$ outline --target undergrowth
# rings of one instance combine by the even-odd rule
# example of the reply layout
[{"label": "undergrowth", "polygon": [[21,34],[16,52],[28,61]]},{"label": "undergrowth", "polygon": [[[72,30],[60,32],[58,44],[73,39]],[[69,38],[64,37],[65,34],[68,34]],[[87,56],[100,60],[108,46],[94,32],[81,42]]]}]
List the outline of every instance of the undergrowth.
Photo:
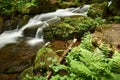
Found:
[{"label": "undergrowth", "polygon": [[[53,71],[53,74],[50,80],[120,80],[119,75],[120,77],[120,53],[116,51],[113,51],[113,56],[111,58],[107,56],[110,54],[111,54],[109,48],[108,48],[102,44],[100,45],[102,46],[94,47],[92,44],[92,37],[90,33],[86,33],[88,34],[85,34],[80,45],[76,47],[73,48],[68,54],[65,58],[65,63],[63,64],[56,64],[54,63],[50,65],[50,67]],[[44,77],[46,76],[34,76],[33,80],[48,80]],[[25,80],[29,80],[31,79],[27,79]]]},{"label": "undergrowth", "polygon": [[2,14],[9,15],[14,13],[15,12],[21,12],[21,8],[22,10],[24,6],[25,9],[25,5],[27,7],[36,6],[35,0],[0,0],[0,9],[1,13],[0,14]]},{"label": "undergrowth", "polygon": [[[120,53],[115,51],[112,57],[113,58],[110,58],[106,55],[107,54],[110,54],[110,50],[106,47],[107,48],[100,47],[102,46],[98,47],[94,47],[92,44],[92,43],[91,39],[92,41],[91,35],[92,34],[88,33],[83,37],[81,44],[79,46],[72,49],[71,52],[69,52],[65,59],[66,61],[66,65],[59,64],[59,65],[53,67],[54,73],[50,80],[119,80],[120,72]],[[67,72],[67,73],[63,75],[63,74],[59,72],[62,70],[63,70]],[[105,53],[106,51],[106,54]]]}]

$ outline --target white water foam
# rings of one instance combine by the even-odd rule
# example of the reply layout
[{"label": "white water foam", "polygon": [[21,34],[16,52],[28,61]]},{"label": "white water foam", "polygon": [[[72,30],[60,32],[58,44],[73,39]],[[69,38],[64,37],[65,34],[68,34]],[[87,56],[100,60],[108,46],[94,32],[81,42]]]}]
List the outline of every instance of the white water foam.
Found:
[{"label": "white water foam", "polygon": [[14,31],[7,31],[3,32],[0,36],[0,48],[1,48],[8,44],[12,43],[16,43],[18,38],[18,37],[22,37],[22,35],[16,30],[12,30]]}]

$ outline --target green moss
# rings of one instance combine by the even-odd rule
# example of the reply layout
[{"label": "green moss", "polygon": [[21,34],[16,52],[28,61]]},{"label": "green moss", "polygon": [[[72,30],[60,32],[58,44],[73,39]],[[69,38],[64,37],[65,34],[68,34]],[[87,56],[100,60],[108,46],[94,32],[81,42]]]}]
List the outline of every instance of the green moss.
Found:
[{"label": "green moss", "polygon": [[100,4],[101,3],[92,4],[89,10],[88,11],[88,16],[93,17],[91,18],[101,17],[105,17],[106,12],[107,8],[107,2],[102,3]]},{"label": "green moss", "polygon": [[33,67],[30,67],[26,69],[20,74],[20,80],[31,80],[33,76]]},{"label": "green moss", "polygon": [[115,15],[114,20],[116,23],[120,23],[120,16],[116,16]]},{"label": "green moss", "polygon": [[48,69],[50,64],[53,62],[51,61],[55,59],[58,60],[58,56],[52,49],[43,47],[44,48],[40,49],[36,55],[34,65],[34,69],[36,69],[47,68]]},{"label": "green moss", "polygon": [[74,6],[75,8],[75,6],[79,6],[81,4],[76,1],[64,2],[65,1],[59,3],[59,5],[60,8],[66,8]]},{"label": "green moss", "polygon": [[81,37],[84,33],[85,32],[90,31],[94,31],[95,27],[100,26],[98,25],[102,25],[100,24],[104,22],[101,18],[93,19],[89,18],[91,17],[77,17],[73,18],[67,17],[69,18],[63,18],[61,22],[53,25],[50,27],[44,30],[45,34],[45,39],[48,39],[46,40],[51,39],[49,40],[54,39],[59,39],[63,40],[68,39],[72,39],[74,37],[81,38]]}]

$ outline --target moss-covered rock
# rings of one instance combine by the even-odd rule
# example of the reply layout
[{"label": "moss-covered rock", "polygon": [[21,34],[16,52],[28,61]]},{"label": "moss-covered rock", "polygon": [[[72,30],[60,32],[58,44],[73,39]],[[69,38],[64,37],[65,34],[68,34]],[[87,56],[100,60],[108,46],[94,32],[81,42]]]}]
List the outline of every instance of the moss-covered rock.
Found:
[{"label": "moss-covered rock", "polygon": [[40,49],[36,55],[34,65],[34,69],[48,68],[46,69],[48,69],[50,64],[52,64],[53,60],[57,59],[55,60],[57,61],[59,57],[58,56],[52,49],[43,47],[44,48]]},{"label": "moss-covered rock", "polygon": [[89,10],[88,11],[88,16],[93,17],[91,18],[101,17],[105,17],[107,9],[107,4],[108,6],[107,2],[103,2],[105,3],[100,3],[92,4]]},{"label": "moss-covered rock", "polygon": [[52,63],[56,63],[57,62],[59,58],[55,51],[54,51],[50,48],[44,47],[40,49],[37,53],[35,57],[34,64],[33,62],[34,65],[24,70],[20,75],[20,80],[32,80],[33,79],[35,75],[36,75],[38,74],[34,72],[37,72],[35,71],[40,72],[38,73],[40,77],[41,73],[43,76],[42,71],[42,69],[47,69],[48,70],[51,68],[49,67]]},{"label": "moss-covered rock", "polygon": [[65,8],[72,7],[76,7],[81,5],[79,2],[75,1],[68,1],[70,2],[66,1],[62,1],[64,2],[59,2],[58,4],[58,8]]},{"label": "moss-covered rock", "polygon": [[69,39],[73,39],[73,37],[80,38],[82,37],[80,36],[82,36],[84,32],[90,31],[94,31],[94,28],[102,23],[103,23],[102,19],[98,18],[94,20],[94,19],[89,18],[91,17],[76,17],[72,18],[68,17],[69,18],[63,18],[62,21],[56,24],[52,25],[52,26],[45,29],[44,32],[45,37],[44,38],[48,40],[56,39],[60,40],[58,39],[62,40]]},{"label": "moss-covered rock", "polygon": [[58,1],[54,0],[43,0],[45,1],[41,0],[33,0],[29,3],[27,3],[22,6],[21,10],[18,10],[23,14],[36,14],[40,13],[47,12],[55,10],[57,5],[56,5]]},{"label": "moss-covered rock", "polygon": [[32,80],[33,76],[33,67],[30,67],[26,69],[20,74],[20,80]]}]

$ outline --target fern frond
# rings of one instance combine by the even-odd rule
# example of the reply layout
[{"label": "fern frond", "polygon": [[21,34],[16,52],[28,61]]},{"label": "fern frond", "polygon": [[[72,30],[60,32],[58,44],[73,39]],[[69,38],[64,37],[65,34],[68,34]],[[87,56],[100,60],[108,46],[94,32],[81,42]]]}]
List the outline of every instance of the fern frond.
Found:
[{"label": "fern frond", "polygon": [[116,51],[115,52],[112,58],[109,62],[110,63],[108,63],[111,68],[111,71],[115,73],[120,74],[120,53]]},{"label": "fern frond", "polygon": [[73,60],[70,62],[70,69],[71,67],[70,71],[75,73],[81,76],[82,75],[86,75],[87,77],[92,75],[95,74],[91,71],[90,70],[85,64],[84,66],[84,63]]},{"label": "fern frond", "polygon": [[80,46],[80,47],[88,50],[93,52],[95,48],[94,47],[92,44],[92,35],[90,33],[86,33],[82,39]]}]

